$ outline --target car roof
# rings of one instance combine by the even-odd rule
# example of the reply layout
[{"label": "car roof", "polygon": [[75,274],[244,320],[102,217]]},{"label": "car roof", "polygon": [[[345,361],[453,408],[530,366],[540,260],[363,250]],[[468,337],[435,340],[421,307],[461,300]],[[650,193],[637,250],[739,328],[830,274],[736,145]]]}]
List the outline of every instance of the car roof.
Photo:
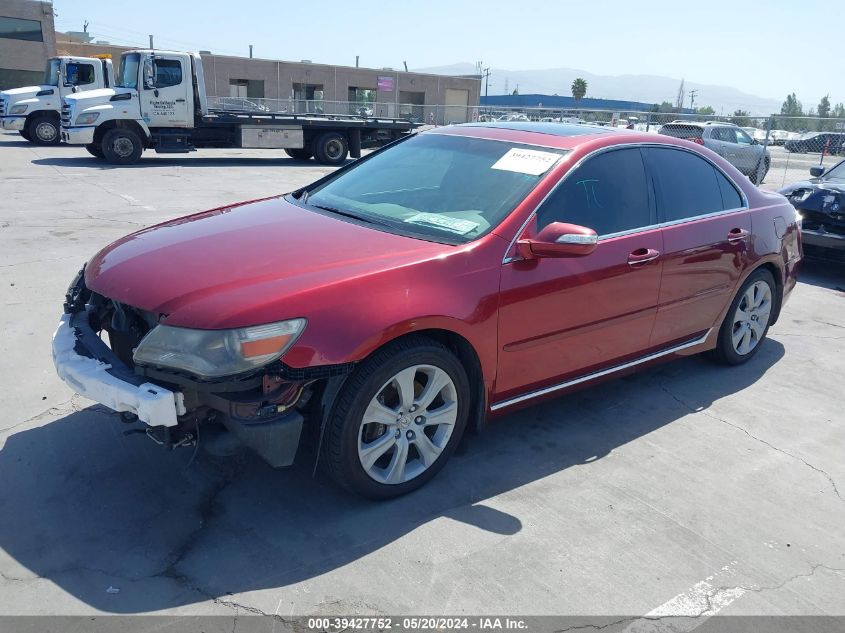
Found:
[{"label": "car roof", "polygon": [[675,120],[663,125],[668,126],[680,126],[695,127],[716,126],[739,127],[735,123],[716,121],[703,121],[705,122],[693,121]]}]

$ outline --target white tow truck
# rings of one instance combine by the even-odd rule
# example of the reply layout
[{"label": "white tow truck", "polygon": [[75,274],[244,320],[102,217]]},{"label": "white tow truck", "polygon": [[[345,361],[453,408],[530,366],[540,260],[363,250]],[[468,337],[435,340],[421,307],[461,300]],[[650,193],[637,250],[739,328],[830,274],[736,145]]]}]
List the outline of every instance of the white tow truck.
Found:
[{"label": "white tow truck", "polygon": [[93,57],[59,56],[48,59],[42,85],[21,87],[0,92],[0,129],[17,131],[27,140],[40,145],[54,145],[60,142],[60,112],[63,97],[71,94],[110,87],[113,83],[113,68],[110,54]]},{"label": "white tow truck", "polygon": [[206,93],[202,61],[199,54],[142,49],[122,53],[118,77],[114,87],[65,96],[61,119],[61,138],[66,143],[85,146],[88,152],[113,164],[132,164],[139,160],[144,149],[152,149],[159,153],[185,153],[201,148],[247,148],[282,149],[291,157],[303,160],[314,157],[318,162],[329,165],[341,165],[348,156],[360,157],[362,148],[380,146],[410,133],[416,127],[411,121],[353,116],[338,116],[210,107]]}]

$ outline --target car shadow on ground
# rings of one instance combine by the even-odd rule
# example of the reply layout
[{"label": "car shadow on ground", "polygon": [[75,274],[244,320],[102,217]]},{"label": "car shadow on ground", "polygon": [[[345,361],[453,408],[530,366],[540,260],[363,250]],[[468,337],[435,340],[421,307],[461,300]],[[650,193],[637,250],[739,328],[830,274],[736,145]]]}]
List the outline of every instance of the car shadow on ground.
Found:
[{"label": "car shadow on ground", "polygon": [[[312,479],[312,462],[306,459],[289,469],[273,470],[251,455],[218,464],[201,457],[192,461],[193,448],[166,452],[139,434],[124,435],[129,427],[101,406],[93,406],[31,429],[11,433],[0,453],[0,547],[12,561],[3,564],[6,577],[44,577],[90,607],[110,613],[143,613],[182,606],[229,594],[283,587],[325,574],[371,554],[434,521],[451,520],[506,537],[522,530],[521,518],[496,509],[491,498],[576,466],[587,468],[610,453],[756,382],[785,354],[781,343],[769,339],[751,361],[739,367],[725,368],[700,357],[687,358],[513,413],[469,438],[438,477],[416,493],[388,502],[372,502],[353,497],[318,475]],[[384,578],[367,578],[368,583],[391,582],[392,570],[384,569]],[[105,591],[110,586],[121,588],[119,593]]]},{"label": "car shadow on ground", "polygon": [[836,262],[808,257],[801,262],[801,269],[799,273],[799,279],[803,283],[821,287],[840,292],[845,293],[845,262]]},{"label": "car shadow on ground", "polygon": [[[53,157],[32,159],[31,164],[58,167],[81,167],[103,169],[144,169],[181,167],[185,168],[218,167],[295,167],[332,168],[318,163],[313,160],[299,160],[284,156],[262,157],[219,157],[199,156],[179,158],[163,157],[143,157],[138,163],[130,165],[114,165],[86,154],[64,157]],[[344,164],[351,162],[349,158]]]}]

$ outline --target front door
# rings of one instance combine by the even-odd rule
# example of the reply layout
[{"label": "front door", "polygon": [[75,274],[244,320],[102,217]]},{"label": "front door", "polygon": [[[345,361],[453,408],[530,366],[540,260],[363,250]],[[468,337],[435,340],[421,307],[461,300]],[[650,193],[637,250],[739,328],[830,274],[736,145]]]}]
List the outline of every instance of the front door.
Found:
[{"label": "front door", "polygon": [[747,261],[747,252],[751,228],[750,214],[738,190],[719,169],[697,154],[678,148],[650,148],[644,150],[647,166],[654,179],[660,220],[663,224],[663,267],[657,316],[651,342],[653,346],[666,346],[696,338],[717,325],[718,318],[731,299]]},{"label": "front door", "polygon": [[192,118],[188,116],[192,109],[192,74],[186,57],[173,57],[158,54],[144,59],[140,85],[142,117],[150,128],[173,127],[191,127]]},{"label": "front door", "polygon": [[645,354],[654,321],[660,282],[662,236],[656,225],[656,213],[640,150],[636,148],[608,150],[587,160],[576,170],[568,174],[537,211],[526,230],[531,236],[555,220],[593,228],[599,235],[599,243],[591,255],[511,261],[502,266],[499,323],[499,367],[496,384],[498,401],[551,385]]}]

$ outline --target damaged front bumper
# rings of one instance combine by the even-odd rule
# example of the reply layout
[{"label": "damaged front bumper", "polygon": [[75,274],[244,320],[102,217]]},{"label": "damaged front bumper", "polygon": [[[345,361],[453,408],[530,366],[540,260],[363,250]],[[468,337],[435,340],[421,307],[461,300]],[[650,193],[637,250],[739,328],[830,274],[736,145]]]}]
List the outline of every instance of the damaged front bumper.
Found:
[{"label": "damaged front bumper", "polygon": [[178,416],[186,414],[183,394],[145,381],[134,374],[119,361],[86,322],[87,315],[84,311],[73,314],[63,314],[53,337],[52,349],[54,363],[59,377],[74,391],[117,412],[130,412],[150,426],[175,427],[178,423]]}]

